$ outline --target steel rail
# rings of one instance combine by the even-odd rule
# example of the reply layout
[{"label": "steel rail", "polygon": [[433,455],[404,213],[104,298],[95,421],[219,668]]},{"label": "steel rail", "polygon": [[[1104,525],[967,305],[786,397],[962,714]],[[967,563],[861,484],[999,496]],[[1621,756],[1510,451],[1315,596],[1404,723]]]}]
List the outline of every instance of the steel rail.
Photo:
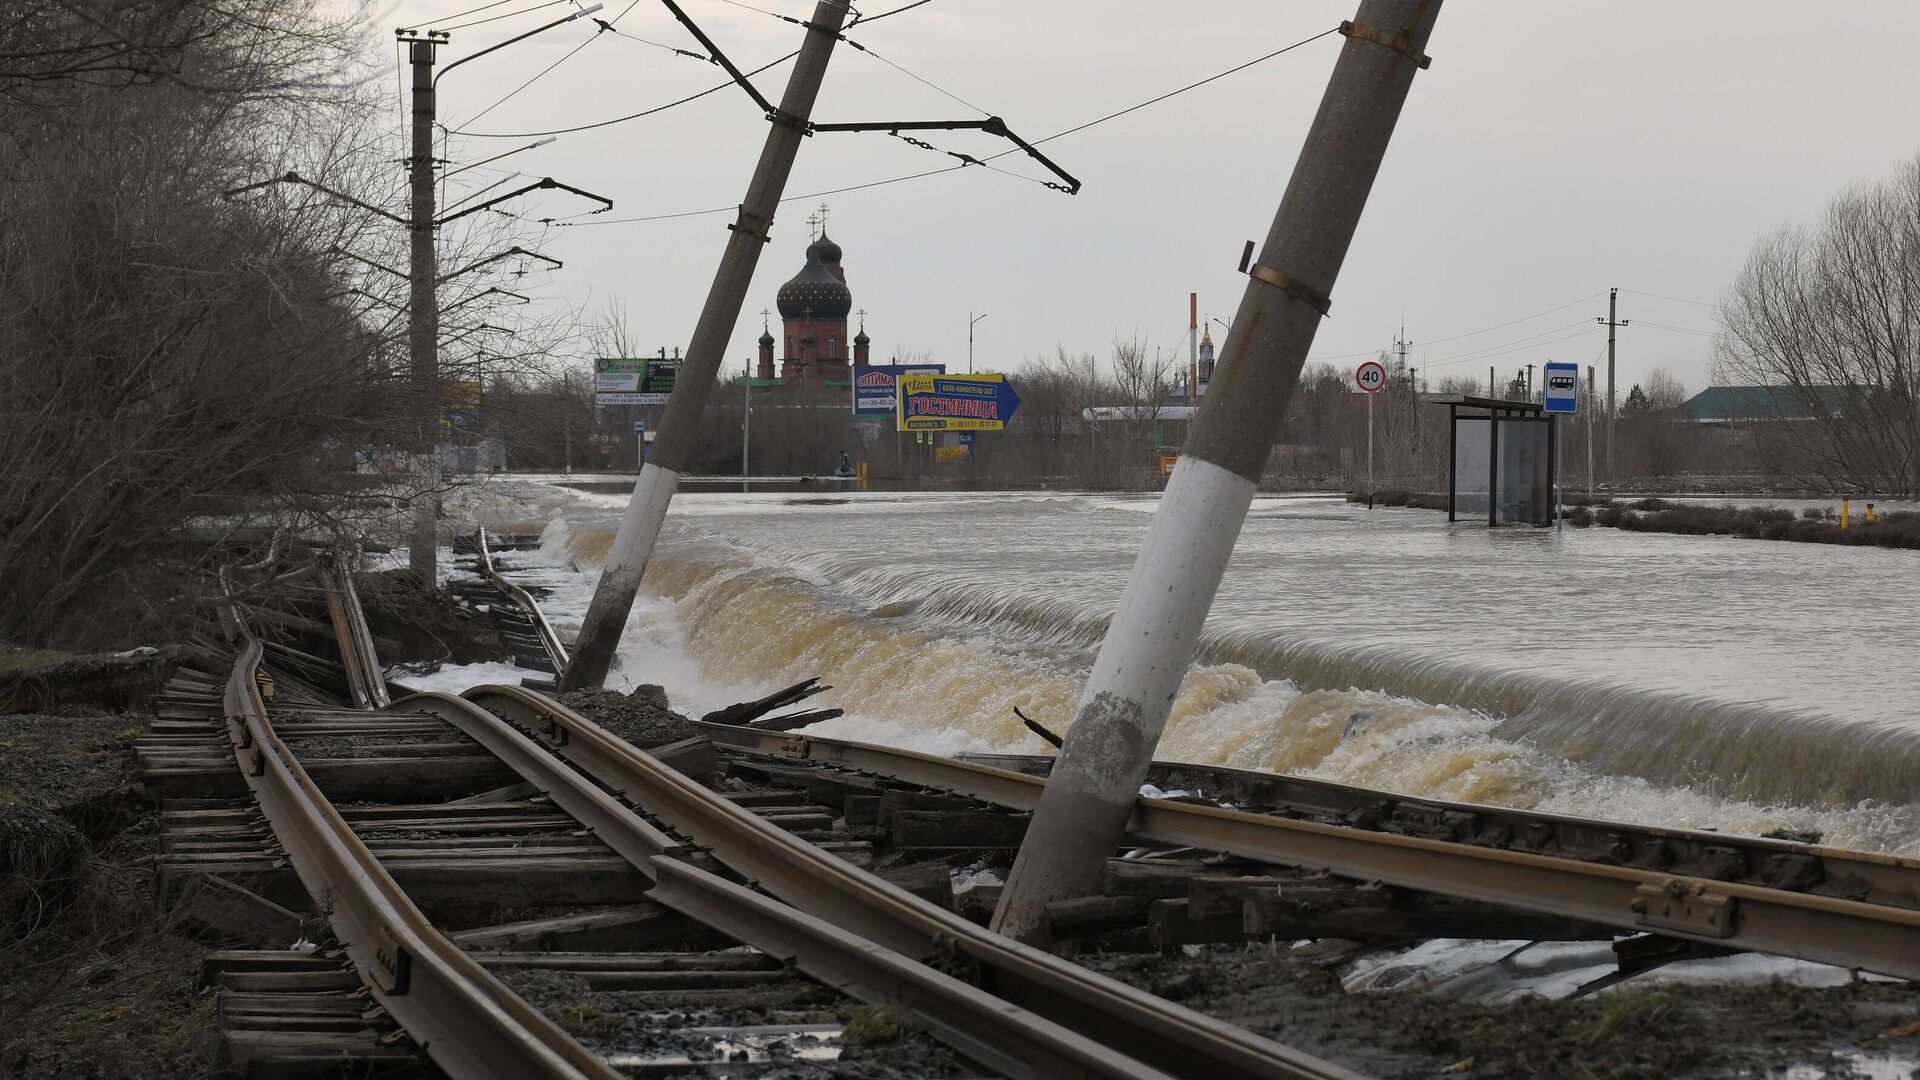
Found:
[{"label": "steel rail", "polygon": [[653,899],[781,960],[825,983],[866,1001],[884,1000],[920,1021],[940,1040],[1000,1075],[1039,1080],[1079,1077],[1167,1078],[1168,1074],[1119,1055],[1107,1044],[1068,1030],[1003,1001],[981,989],[748,888],[691,865],[663,858],[656,861],[656,886],[649,894]]},{"label": "steel rail", "polygon": [[542,612],[534,598],[522,587],[508,580],[499,572],[492,559],[487,541],[486,529],[483,525],[478,530],[478,559],[484,578],[507,595],[529,615],[557,673],[564,673],[570,660],[567,649]]},{"label": "steel rail", "polygon": [[[1633,932],[1650,932],[1738,949],[1775,954],[1920,981],[1920,910],[1743,883],[1390,833],[1141,796],[1136,802],[1129,833],[1154,842],[1219,851],[1267,862],[1321,869],[1351,877],[1602,923]],[[1035,776],[913,752],[838,739],[702,724],[714,740],[788,760],[817,762],[943,789],[1023,812],[1037,807],[1047,781]]]},{"label": "steel rail", "polygon": [[355,834],[275,733],[258,682],[263,649],[260,642],[242,629],[239,655],[223,695],[234,756],[277,840],[310,896],[324,899],[330,926],[374,999],[449,1076],[506,1080],[533,1078],[616,1080],[622,1075],[590,1052],[435,930]]},{"label": "steel rail", "polygon": [[520,687],[487,684],[467,690],[462,697],[531,731],[588,775],[707,849],[715,858],[805,914],[837,926],[856,928],[860,936],[906,957],[947,960],[972,969],[973,980],[1003,1002],[1027,1010],[1144,1065],[1174,1076],[1217,1080],[1222,1077],[1353,1078],[1358,1074],[1117,982],[1045,952],[1004,938],[857,868],[717,795],[546,696]]},{"label": "steel rail", "polygon": [[[1148,772],[1149,781],[1163,788],[1204,788],[1214,802],[1365,828],[1578,859],[1688,874],[1687,866],[1732,859],[1742,872],[1688,875],[1725,880],[1759,879],[1756,884],[1899,907],[1920,908],[1920,860],[1873,852],[1861,852],[1781,839],[1661,827],[1480,804],[1427,799],[1307,777],[1227,767],[1157,760]],[[1054,758],[1040,755],[967,755],[961,760],[1041,777],[1047,776]]]},{"label": "steel rail", "polygon": [[[828,923],[679,860],[693,852],[652,825],[512,723],[469,700],[442,693],[424,693],[395,702],[395,710],[422,710],[442,719],[483,746],[656,884],[647,896],[766,953],[793,961],[801,970],[861,1000],[888,1004],[918,1021],[962,1054],[1017,1078],[1081,1077],[1126,1080],[1168,1076],[1065,1028]],[[565,741],[564,729],[548,725],[542,734]]]},{"label": "steel rail", "polygon": [[336,548],[321,558],[319,569],[330,621],[333,628],[350,699],[357,709],[382,709],[390,704],[383,674],[343,552]]}]

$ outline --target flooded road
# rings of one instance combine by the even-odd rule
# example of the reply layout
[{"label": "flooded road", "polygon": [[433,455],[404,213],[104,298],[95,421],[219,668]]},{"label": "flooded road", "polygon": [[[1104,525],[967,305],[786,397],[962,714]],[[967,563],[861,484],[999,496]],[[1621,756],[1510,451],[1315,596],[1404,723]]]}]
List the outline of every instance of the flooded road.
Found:
[{"label": "flooded road", "polygon": [[[1837,844],[1911,852],[1920,849],[1920,691],[1905,671],[1920,652],[1920,566],[1912,552],[1594,530],[1487,529],[1423,510],[1366,509],[1323,497],[1256,500],[1161,746],[1161,756],[1298,772],[1429,796],[1746,831],[1811,828]],[[698,494],[679,498],[622,651],[618,678],[663,683],[694,712],[817,673],[836,688],[825,700],[849,712],[820,731],[926,749],[1041,752],[1011,707],[1063,728],[1158,499],[1035,494]],[[525,486],[489,514],[499,526],[546,529],[547,557],[597,567],[625,498]],[[592,577],[556,574],[550,612],[565,632],[579,623]]]}]

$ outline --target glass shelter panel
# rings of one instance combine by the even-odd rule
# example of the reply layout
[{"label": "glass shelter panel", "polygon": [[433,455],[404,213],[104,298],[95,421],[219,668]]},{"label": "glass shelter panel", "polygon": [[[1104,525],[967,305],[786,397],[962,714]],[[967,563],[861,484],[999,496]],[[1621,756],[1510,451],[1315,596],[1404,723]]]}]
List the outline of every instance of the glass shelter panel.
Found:
[{"label": "glass shelter panel", "polygon": [[1490,419],[1486,417],[1456,416],[1453,421],[1453,464],[1450,495],[1451,517],[1471,519],[1484,517],[1488,511],[1489,484],[1491,479],[1490,458]]}]

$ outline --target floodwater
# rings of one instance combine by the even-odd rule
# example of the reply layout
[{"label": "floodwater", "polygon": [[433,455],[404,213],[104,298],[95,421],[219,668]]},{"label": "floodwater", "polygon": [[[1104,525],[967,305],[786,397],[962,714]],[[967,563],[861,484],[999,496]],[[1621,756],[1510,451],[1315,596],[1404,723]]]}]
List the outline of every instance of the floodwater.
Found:
[{"label": "floodwater", "polygon": [[[1584,529],[1485,528],[1426,511],[1360,508],[1329,497],[1256,500],[1161,745],[1160,756],[1306,774],[1420,795],[1751,833],[1783,828],[1818,831],[1831,845],[1920,854],[1920,689],[1910,673],[1920,650],[1920,557],[1913,552]],[[816,674],[835,688],[817,701],[848,710],[819,732],[937,751],[1044,752],[1011,711],[1015,705],[1053,728],[1064,728],[1158,499],[1040,494],[843,494],[694,494],[677,498],[622,649],[615,681],[664,683],[679,706],[696,713]],[[496,527],[545,530],[545,549],[518,560],[580,567],[542,572],[550,617],[565,634],[576,627],[625,498],[504,480],[473,501]]]}]

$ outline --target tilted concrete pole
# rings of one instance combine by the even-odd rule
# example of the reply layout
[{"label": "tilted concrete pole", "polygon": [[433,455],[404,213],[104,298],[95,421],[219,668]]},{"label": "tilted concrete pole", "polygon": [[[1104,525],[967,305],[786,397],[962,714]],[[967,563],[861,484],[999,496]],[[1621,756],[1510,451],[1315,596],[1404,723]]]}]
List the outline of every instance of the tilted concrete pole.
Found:
[{"label": "tilted concrete pole", "polygon": [[560,679],[562,689],[598,687],[604,682],[676,486],[694,445],[697,429],[719,373],[723,351],[735,327],[752,276],[798,150],[848,6],[843,0],[819,0],[741,207],[661,421],[651,457],[644,465],[598,582],[569,664]]},{"label": "tilted concrete pole", "polygon": [[1104,863],[1120,844],[1133,806],[1202,628],[1394,127],[1440,7],[1440,0],[1362,0],[1346,40],[1233,322],[1230,335],[1094,665],[1075,718],[1017,858],[994,919],[996,930],[1028,941],[1044,940],[1047,903],[1099,892]]}]

